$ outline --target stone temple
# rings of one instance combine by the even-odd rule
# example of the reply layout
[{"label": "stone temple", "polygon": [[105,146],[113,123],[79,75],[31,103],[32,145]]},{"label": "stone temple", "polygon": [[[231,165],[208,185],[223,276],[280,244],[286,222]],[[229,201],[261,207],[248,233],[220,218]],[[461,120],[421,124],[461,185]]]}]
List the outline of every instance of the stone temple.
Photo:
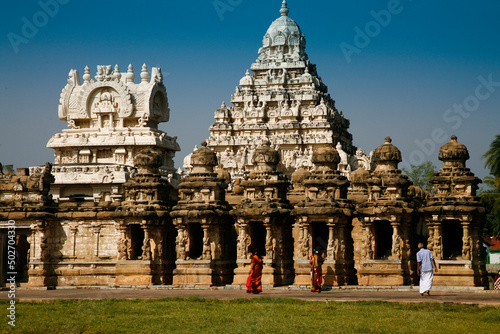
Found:
[{"label": "stone temple", "polygon": [[[59,102],[59,118],[67,122],[68,128],[53,136],[46,145],[55,151],[55,161],[42,167],[20,168],[14,173],[0,173],[0,282],[5,282],[8,259],[15,257],[18,282],[30,287],[85,286],[150,286],[201,287],[230,285],[244,287],[250,264],[250,251],[257,248],[263,257],[263,283],[267,286],[308,286],[310,279],[309,255],[317,248],[324,254],[324,285],[399,286],[418,284],[416,269],[417,242],[425,242],[434,255],[440,270],[435,276],[435,285],[460,286],[486,286],[485,253],[480,239],[486,211],[476,195],[480,180],[465,166],[470,154],[454,135],[438,152],[444,167],[430,179],[433,193],[417,188],[398,168],[402,155],[389,136],[368,156],[353,146],[348,120],[338,110],[305,52],[305,38],[297,24],[288,15],[287,2],[283,1],[281,15],[267,31],[257,61],[247,73],[231,98],[232,106],[223,105],[215,114],[216,122],[210,128],[210,138],[185,159],[186,172],[176,173],[172,158],[180,149],[176,139],[159,130],[158,124],[169,120],[168,99],[160,68],[142,67],[137,81],[131,65],[123,74],[117,66],[99,66],[93,79],[87,66],[82,77],[76,70],[71,70]],[[8,252],[8,226],[16,224],[16,253]]]}]

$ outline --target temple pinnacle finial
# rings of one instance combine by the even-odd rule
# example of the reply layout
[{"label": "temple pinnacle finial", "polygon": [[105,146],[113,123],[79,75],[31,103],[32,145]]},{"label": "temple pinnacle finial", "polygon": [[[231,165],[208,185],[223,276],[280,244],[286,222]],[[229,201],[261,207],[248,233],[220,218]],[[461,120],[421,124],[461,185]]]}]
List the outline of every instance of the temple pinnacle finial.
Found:
[{"label": "temple pinnacle finial", "polygon": [[287,6],[287,4],[286,0],[283,0],[282,4],[282,8],[281,8],[280,12],[282,16],[288,16],[289,10]]}]

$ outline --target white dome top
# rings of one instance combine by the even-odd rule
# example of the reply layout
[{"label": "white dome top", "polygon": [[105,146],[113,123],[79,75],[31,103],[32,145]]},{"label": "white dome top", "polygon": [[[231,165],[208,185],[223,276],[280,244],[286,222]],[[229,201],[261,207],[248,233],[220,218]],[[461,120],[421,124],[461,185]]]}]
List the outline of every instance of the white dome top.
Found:
[{"label": "white dome top", "polygon": [[248,71],[247,69],[246,74],[240,81],[240,86],[244,87],[245,86],[252,86],[253,84],[253,77],[251,75],[249,69]]},{"label": "white dome top", "polygon": [[282,16],[273,22],[267,31],[264,40],[263,46],[265,47],[271,45],[299,45],[300,39],[303,35],[297,23],[292,19],[287,16]]},{"label": "white dome top", "polygon": [[300,28],[296,22],[288,16],[289,11],[285,0],[280,11],[281,17],[275,20],[268,29],[263,40],[263,46],[259,51],[259,61],[286,61],[288,58],[296,61],[301,60],[307,60],[307,56],[305,52],[305,48],[306,44],[305,35],[301,32]]}]

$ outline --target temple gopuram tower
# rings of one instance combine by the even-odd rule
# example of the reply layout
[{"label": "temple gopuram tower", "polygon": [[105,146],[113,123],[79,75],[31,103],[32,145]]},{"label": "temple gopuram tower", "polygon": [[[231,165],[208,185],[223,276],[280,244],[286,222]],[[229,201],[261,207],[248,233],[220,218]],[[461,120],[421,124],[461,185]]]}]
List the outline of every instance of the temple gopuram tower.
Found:
[{"label": "temple gopuram tower", "polygon": [[[215,112],[215,122],[210,128],[209,146],[214,149],[223,168],[230,172],[233,179],[243,177],[244,173],[253,170],[252,156],[258,144],[264,140],[269,140],[272,146],[280,152],[281,159],[277,170],[289,176],[297,169],[303,167],[309,170],[313,168],[311,161],[313,149],[325,144],[341,145],[346,154],[346,171],[355,170],[357,166],[356,147],[353,146],[352,137],[348,130],[350,123],[335,107],[335,102],[328,93],[328,89],[317,72],[316,66],[310,62],[305,50],[306,46],[306,39],[297,23],[288,16],[287,2],[283,1],[280,17],[271,24],[264,37],[262,46],[259,50],[259,57],[241,80],[231,98],[232,107],[224,103]],[[183,166],[189,171],[189,161]]]},{"label": "temple gopuram tower", "polygon": [[131,64],[126,73],[121,73],[118,66],[98,66],[95,78],[91,78],[90,69],[86,66],[82,84],[78,71],[72,69],[69,74],[68,82],[61,94],[58,113],[60,119],[68,123],[69,128],[55,135],[49,140],[47,147],[55,150],[55,159],[52,171],[56,181],[52,184],[50,193],[57,202],[72,201],[112,201],[116,203],[123,199],[123,185],[134,172],[134,156],[145,147],[155,148],[162,156],[161,174],[171,180],[176,176],[173,160],[176,151],[181,150],[175,138],[170,137],[164,132],[157,129],[160,122],[168,122],[170,111],[162,74],[160,68],[152,68],[151,75],[145,63],[140,73],[140,83],[134,83],[135,75]]},{"label": "temple gopuram tower", "polygon": [[435,193],[428,201],[423,209],[429,232],[427,248],[432,251],[439,267],[439,272],[435,274],[434,281],[437,285],[483,286],[487,284],[485,265],[485,257],[482,238],[482,230],[485,219],[485,209],[476,194],[480,181],[466,166],[466,162],[469,158],[469,153],[466,147],[457,141],[457,136],[452,136],[450,142],[442,146],[439,153],[439,159],[444,162],[444,166],[436,176],[430,179]]}]

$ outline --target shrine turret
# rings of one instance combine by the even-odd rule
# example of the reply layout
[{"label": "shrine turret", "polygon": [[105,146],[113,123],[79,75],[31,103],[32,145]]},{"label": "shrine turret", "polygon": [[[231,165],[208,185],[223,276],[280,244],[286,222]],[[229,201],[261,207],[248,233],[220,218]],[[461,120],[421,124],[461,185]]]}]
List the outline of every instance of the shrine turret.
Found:
[{"label": "shrine turret", "polygon": [[50,191],[56,201],[70,201],[77,197],[81,201],[98,201],[111,195],[115,202],[123,199],[123,185],[135,171],[134,158],[142,148],[153,148],[160,153],[161,164],[159,168],[160,173],[171,180],[176,176],[173,160],[176,151],[181,150],[175,138],[170,137],[158,128],[159,123],[168,121],[170,112],[166,90],[161,69],[153,67],[150,73],[145,63],[140,70],[140,82],[136,83],[134,70],[131,64],[123,74],[117,64],[114,68],[110,65],[98,66],[96,74],[93,79],[87,65],[81,78],[77,70],[72,69],[60,98],[58,112],[59,119],[67,122],[68,128],[54,135],[46,146],[55,150],[55,158],[53,172],[56,181]]},{"label": "shrine turret", "polygon": [[466,166],[466,162],[469,158],[469,153],[465,145],[459,143],[457,137],[453,135],[450,142],[441,147],[438,156],[445,166],[428,181],[433,185],[434,195],[427,200],[426,205],[422,208],[428,229],[427,240],[427,248],[433,252],[439,266],[440,271],[436,274],[435,281],[439,284],[445,284],[450,274],[458,275],[454,280],[461,285],[487,285],[487,279],[485,264],[485,250],[483,246],[482,232],[486,216],[484,205],[476,195],[478,184],[482,182]]}]

